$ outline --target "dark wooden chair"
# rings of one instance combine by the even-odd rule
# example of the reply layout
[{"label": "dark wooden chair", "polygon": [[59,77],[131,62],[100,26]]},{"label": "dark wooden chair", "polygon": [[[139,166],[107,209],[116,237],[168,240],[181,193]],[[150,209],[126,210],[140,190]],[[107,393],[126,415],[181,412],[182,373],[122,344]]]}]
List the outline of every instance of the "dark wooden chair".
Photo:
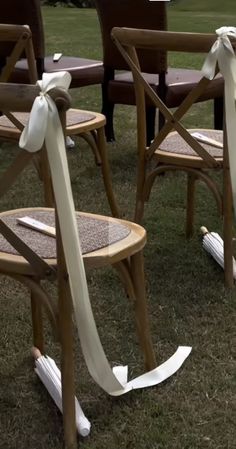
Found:
[{"label": "dark wooden chair", "polygon": [[[53,56],[45,56],[45,45],[44,28],[41,9],[41,4],[40,0],[11,0],[1,3],[0,19],[0,23],[29,25],[32,33],[33,43],[37,67],[38,77],[40,79],[43,72],[50,72],[64,70],[70,72],[72,79],[71,87],[75,88],[102,83],[104,74],[103,65],[101,61],[73,56],[67,56],[63,55],[58,62],[53,62]],[[17,65],[12,78],[12,82],[28,83],[29,79],[27,63],[23,58]],[[78,36],[78,54],[79,52],[79,34]],[[3,58],[0,51],[0,63]]]},{"label": "dark wooden chair", "polygon": [[[135,105],[135,96],[132,75],[124,58],[120,55],[112,41],[110,34],[113,27],[125,27],[142,29],[167,30],[167,19],[166,2],[162,1],[136,0],[95,0],[96,7],[100,23],[103,46],[104,78],[103,88],[103,104],[102,111],[107,118],[106,133],[108,142],[114,140],[113,119],[114,104]],[[158,50],[154,49],[150,50],[144,50],[140,51],[140,65],[145,78],[154,90],[169,108],[178,107],[186,96],[198,82],[201,77],[200,71],[180,68],[169,68],[167,62],[167,53],[164,49]],[[215,129],[222,129],[223,105],[222,99],[223,89],[223,82],[221,78],[215,80],[209,85],[204,94],[198,101],[214,100],[214,123]],[[150,143],[154,136],[156,108],[151,101],[147,98],[146,107],[147,133],[147,142]],[[163,115],[159,113],[159,129],[165,121]]]},{"label": "dark wooden chair", "polygon": [[[233,286],[232,251],[232,197],[226,132],[208,129],[186,129],[181,120],[191,107],[208,89],[211,82],[202,75],[198,83],[192,86],[191,90],[173,114],[146,80],[140,69],[138,53],[138,49],[196,53],[208,53],[216,38],[216,34],[183,33],[123,28],[113,28],[112,36],[118,48],[131,70],[133,75],[136,96],[137,112],[138,159],[136,201],[135,208],[135,220],[140,223],[143,216],[145,203],[149,198],[153,184],[157,176],[168,171],[185,171],[188,177],[186,234],[189,238],[193,233],[194,195],[196,181],[201,179],[212,192],[216,200],[220,212],[223,216],[224,251],[225,267],[225,283],[229,286]],[[147,133],[145,115],[147,97],[149,98],[165,117],[165,125],[156,134],[152,143],[147,148],[146,139]],[[218,186],[211,175],[213,170],[223,170],[223,189]],[[202,143],[201,135],[206,138],[214,139],[210,144]],[[195,137],[191,134],[199,132],[201,137]]]},{"label": "dark wooden chair", "polygon": [[[0,273],[15,279],[29,289],[31,297],[33,333],[34,346],[40,349],[41,353],[45,352],[43,330],[42,309],[46,310],[61,346],[62,395],[65,449],[77,448],[75,420],[73,341],[73,330],[72,307],[68,275],[64,254],[65,244],[62,240],[59,222],[57,218],[57,203],[55,209],[43,208],[32,208],[11,210],[0,213]],[[146,241],[146,232],[141,226],[123,220],[90,214],[76,213],[77,223],[80,229],[80,237],[85,268],[87,269],[111,266],[118,270],[129,296],[134,302],[135,315],[139,340],[144,354],[146,369],[152,369],[156,365],[149,330],[146,305],[144,274],[142,250]],[[0,108],[8,113],[12,111],[20,113],[29,112],[36,97],[41,89],[37,86],[0,83]],[[19,149],[15,158],[1,175],[0,184],[0,196],[10,189],[17,177],[34,157],[34,153]],[[26,215],[56,227],[56,239],[17,224],[17,219]],[[49,93],[57,105],[61,119],[61,124],[65,123],[65,112],[69,107],[69,98],[64,90],[52,89]],[[42,280],[57,281],[58,289],[58,300],[55,304],[54,299],[42,284]]]}]

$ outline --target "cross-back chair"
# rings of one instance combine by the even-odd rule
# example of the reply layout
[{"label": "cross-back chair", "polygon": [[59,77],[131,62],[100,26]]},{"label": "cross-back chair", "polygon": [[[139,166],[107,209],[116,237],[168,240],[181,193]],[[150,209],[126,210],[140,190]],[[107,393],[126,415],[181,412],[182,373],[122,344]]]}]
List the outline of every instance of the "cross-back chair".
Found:
[{"label": "cross-back chair", "polygon": [[[53,61],[53,55],[49,56],[45,56],[45,44],[44,27],[40,0],[23,0],[20,2],[17,0],[10,0],[1,4],[0,23],[13,24],[29,25],[33,38],[33,44],[36,61],[38,79],[41,79],[43,72],[53,72],[61,70],[66,70],[71,74],[72,78],[71,87],[77,88],[90,85],[98,84],[102,84],[104,74],[102,61],[79,57],[63,55],[58,61]],[[29,75],[27,61],[23,58],[18,63],[12,75],[12,81],[20,83],[29,83]],[[0,62],[4,59],[4,55],[0,53]],[[80,53],[79,48],[79,35],[78,38],[78,54]],[[57,48],[55,51],[60,53],[61,49]]]},{"label": "cross-back chair", "polygon": [[[70,136],[77,136],[81,137],[87,141],[93,152],[96,161],[101,167],[105,189],[112,214],[118,216],[118,209],[112,187],[104,130],[105,122],[105,117],[99,113],[71,108],[67,113],[66,122],[66,134]],[[28,65],[29,83],[36,84],[38,77],[32,42],[32,35],[28,26],[22,25],[14,25],[0,24],[0,52],[4,57],[5,62],[0,73],[0,82],[8,82],[21,56],[24,55]],[[22,130],[27,122],[28,114],[22,113],[6,114],[0,117],[0,140],[18,141]],[[40,172],[43,177],[47,173],[47,169],[40,170],[40,160],[36,161]],[[46,198],[47,206],[51,202],[50,197]]]},{"label": "cross-back chair", "polygon": [[[166,31],[168,27],[166,1],[136,0],[94,0],[100,23],[103,46],[104,78],[103,87],[103,104],[102,111],[107,118],[106,133],[108,140],[114,140],[113,113],[115,104],[134,105],[136,101],[132,76],[127,63],[118,51],[111,38],[111,31],[113,27],[127,27],[131,28],[161,30]],[[168,52],[163,48],[152,48],[139,50],[139,62],[145,79],[168,107],[173,108],[178,107],[186,96],[198,82],[201,77],[201,71],[183,68],[168,67]],[[203,96],[199,97],[196,101],[214,100],[214,129],[222,129],[223,117],[223,104],[222,100],[223,90],[223,81],[221,77],[209,84]],[[156,108],[147,96],[146,103],[147,139],[148,145],[154,137]],[[163,115],[159,110],[158,127],[161,128],[165,119]]]},{"label": "cross-back chair", "polygon": [[[57,203],[54,208],[39,208],[17,209],[0,213],[0,272],[15,279],[30,289],[31,299],[33,334],[33,343],[43,354],[45,350],[43,332],[42,307],[46,310],[52,324],[58,334],[61,348],[62,392],[65,448],[71,449],[76,447],[74,384],[72,321],[72,309],[67,271],[64,255],[64,244],[61,238],[60,226],[57,217]],[[110,265],[117,269],[129,295],[134,301],[134,308],[138,334],[141,346],[144,353],[146,369],[154,368],[154,358],[148,323],[145,292],[142,250],[146,241],[146,232],[142,227],[136,224],[113,218],[80,212],[75,214],[79,228],[83,257],[86,270]],[[31,86],[0,83],[0,109],[9,112],[29,112],[35,98],[40,92],[39,86]],[[0,193],[1,197],[13,185],[16,178],[33,158],[33,153],[20,149],[16,157],[0,178]],[[23,216],[28,216],[44,222],[48,225],[56,227],[56,238],[44,235],[37,231],[20,226],[16,220]],[[62,125],[65,121],[65,112],[69,107],[69,98],[65,91],[58,89],[54,89],[49,92],[58,107]],[[58,280],[58,300],[56,304],[40,282],[45,279],[51,281]]]},{"label": "cross-back chair", "polygon": [[[226,132],[207,129],[186,129],[181,120],[193,104],[202,96],[211,82],[202,75],[201,81],[194,87],[173,114],[146,80],[141,72],[137,49],[163,50],[167,51],[193,53],[207,53],[216,39],[216,34],[183,33],[122,28],[116,28],[112,29],[112,36],[119,50],[132,71],[134,81],[137,107],[137,136],[138,158],[136,201],[134,218],[136,222],[141,222],[143,216],[145,203],[149,198],[153,184],[157,176],[165,172],[181,170],[187,173],[188,180],[187,187],[187,207],[186,236],[191,236],[193,232],[194,198],[195,184],[197,180],[203,181],[212,192],[217,202],[220,211],[223,215],[223,224],[225,263],[225,283],[231,287],[233,283],[232,260],[232,206],[231,189]],[[148,97],[165,117],[165,124],[160,131],[156,133],[154,140],[150,145],[146,147],[146,135],[145,106]],[[219,170],[223,170],[223,192],[211,178],[212,170]],[[209,144],[200,142],[206,137],[212,139]],[[201,134],[195,137],[192,134],[197,132]]]}]

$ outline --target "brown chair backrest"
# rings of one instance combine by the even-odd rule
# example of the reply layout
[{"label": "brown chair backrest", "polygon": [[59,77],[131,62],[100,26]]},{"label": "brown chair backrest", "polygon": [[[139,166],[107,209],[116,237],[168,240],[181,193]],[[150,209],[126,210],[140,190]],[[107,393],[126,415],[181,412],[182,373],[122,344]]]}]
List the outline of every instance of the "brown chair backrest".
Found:
[{"label": "brown chair backrest", "polygon": [[31,31],[27,25],[14,25],[0,24],[0,48],[4,49],[4,62],[0,71],[0,82],[8,82],[12,73],[14,69],[15,65],[20,58],[24,54],[27,60],[29,71],[29,76],[31,84],[35,84],[37,80],[37,73],[33,47]]},{"label": "brown chair backrest", "polygon": [[[180,122],[181,119],[189,109],[203,93],[210,81],[203,76],[199,82],[187,96],[179,107],[174,113],[169,110],[157,94],[150,86],[144,78],[140,70],[139,59],[137,49],[142,49],[159,50],[178,52],[201,53],[208,53],[216,38],[216,34],[188,33],[121,28],[114,28],[111,34],[119,50],[133,73],[137,110],[137,120],[139,157],[149,160],[171,130],[176,130],[191,147],[195,150],[198,155],[204,159],[207,165],[212,166],[216,165],[215,161],[211,155],[190,135]],[[145,103],[148,96],[155,106],[164,116],[166,121],[165,124],[156,136],[148,149],[146,147],[146,134]]]},{"label": "brown chair backrest", "polygon": [[[146,29],[163,30],[167,30],[167,21],[166,6],[164,1],[134,0],[95,0],[95,4],[99,18],[102,36],[103,48],[103,56],[104,66],[114,69],[126,69],[127,71],[128,66],[112,41],[110,33],[113,27],[124,27]],[[165,72],[167,63],[166,56],[166,52],[158,50],[146,50],[140,52],[140,60],[142,71],[152,73],[158,73]]]},{"label": "brown chair backrest", "polygon": [[[9,24],[15,24],[28,25],[31,30],[33,42],[35,57],[36,58],[39,75],[41,75],[43,71],[43,65],[45,53],[44,31],[43,24],[40,2],[40,0],[5,0],[1,2],[0,15],[0,23]],[[0,59],[3,59],[7,50],[4,46],[0,45]]]}]

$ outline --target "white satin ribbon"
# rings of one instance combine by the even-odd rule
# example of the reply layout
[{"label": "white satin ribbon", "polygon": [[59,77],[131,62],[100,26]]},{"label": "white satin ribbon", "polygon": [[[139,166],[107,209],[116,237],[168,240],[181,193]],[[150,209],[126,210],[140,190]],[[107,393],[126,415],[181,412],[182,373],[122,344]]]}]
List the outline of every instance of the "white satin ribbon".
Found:
[{"label": "white satin ribbon", "polygon": [[41,88],[41,93],[35,100],[29,121],[20,138],[20,146],[30,151],[36,151],[40,149],[45,138],[59,220],[65,256],[69,277],[72,299],[77,327],[83,353],[89,372],[98,385],[111,395],[119,396],[133,389],[147,387],[155,385],[166,379],[178,370],[191,351],[191,347],[179,347],[173,356],[158,368],[142,375],[130,382],[127,382],[127,367],[117,367],[112,370],[107,359],[99,338],[90,303],[86,278],[75,216],[75,211],[71,187],[63,133],[56,106],[47,93],[52,87],[61,87],[67,90],[70,74],[63,72],[48,74],[43,74],[43,79],[38,83]]},{"label": "white satin ribbon", "polygon": [[236,136],[235,132],[236,126],[236,109],[235,105],[236,95],[236,58],[234,50],[228,36],[232,36],[236,39],[236,27],[228,27],[224,26],[216,30],[218,37],[207,56],[202,68],[203,75],[207,78],[211,80],[214,78],[217,64],[224,79],[225,111],[228,146],[230,171],[233,197],[234,211],[236,215]]}]

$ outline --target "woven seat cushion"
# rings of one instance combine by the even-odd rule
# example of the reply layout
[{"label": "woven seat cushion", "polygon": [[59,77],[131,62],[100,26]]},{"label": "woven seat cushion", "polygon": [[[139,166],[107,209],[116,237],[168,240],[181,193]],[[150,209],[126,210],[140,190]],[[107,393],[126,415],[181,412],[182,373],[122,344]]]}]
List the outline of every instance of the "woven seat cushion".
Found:
[{"label": "woven seat cushion", "polygon": [[[1,216],[1,218],[15,233],[20,238],[35,252],[41,257],[48,259],[52,259],[56,257],[56,239],[53,237],[45,235],[40,232],[28,228],[17,223],[16,219],[27,215],[50,226],[55,226],[54,214],[54,210],[38,210],[28,209],[21,212],[17,211],[8,215]],[[82,253],[85,254],[105,247],[123,239],[129,235],[130,230],[126,225],[96,218],[96,216],[92,217],[83,216],[78,213],[76,215],[80,237]],[[1,234],[0,237],[0,251],[3,252],[17,255],[18,253],[5,239]]]},{"label": "woven seat cushion", "polygon": [[[72,109],[72,110],[67,111],[66,118],[66,122],[67,126],[71,126],[86,122],[94,119],[95,118],[95,114],[84,111],[76,111]],[[27,124],[29,116],[29,113],[14,113],[14,117],[25,126]],[[1,116],[0,119],[0,126],[4,127],[15,128],[15,125],[5,116]]]},{"label": "woven seat cushion", "polygon": [[[196,153],[187,143],[177,132],[172,132],[163,141],[160,146],[160,150],[162,151],[190,156],[198,156]],[[199,133],[215,140],[222,143],[223,139],[223,132],[219,130],[214,130],[188,129],[189,132],[199,132]],[[223,150],[204,143],[200,143],[208,152],[210,154],[214,157],[223,158]]]}]

